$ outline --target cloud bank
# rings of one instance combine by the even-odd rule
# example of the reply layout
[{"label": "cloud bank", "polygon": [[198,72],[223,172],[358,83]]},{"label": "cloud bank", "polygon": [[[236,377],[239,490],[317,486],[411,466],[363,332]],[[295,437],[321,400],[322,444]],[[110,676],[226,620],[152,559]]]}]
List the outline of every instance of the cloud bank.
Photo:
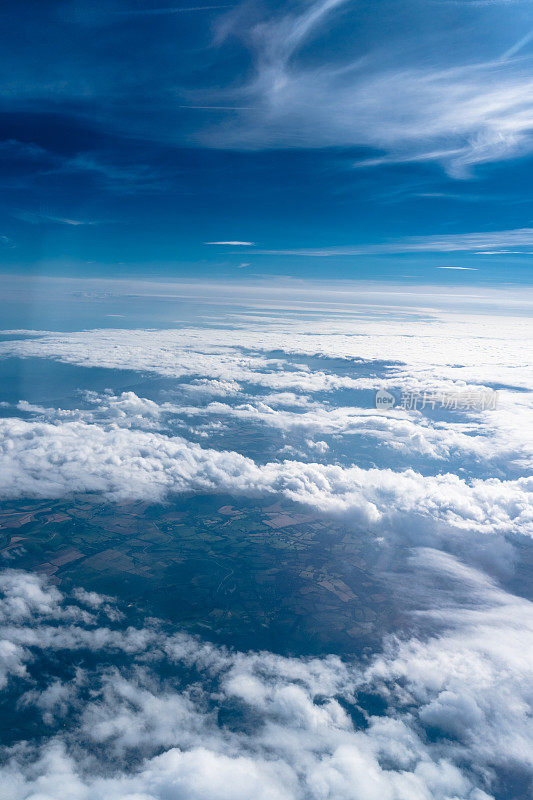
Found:
[{"label": "cloud bank", "polygon": [[0,420],[1,442],[0,458],[1,468],[0,489],[4,497],[59,497],[78,491],[101,492],[112,498],[140,497],[163,501],[169,494],[184,492],[227,492],[246,495],[266,495],[276,493],[324,513],[347,514],[361,524],[408,531],[411,526],[418,536],[425,530],[451,529],[487,533],[514,533],[531,535],[533,531],[533,478],[475,480],[468,482],[453,474],[424,476],[409,469],[402,472],[293,461],[271,462],[261,465],[236,452],[205,449],[180,437],[168,437],[148,431],[104,428],[80,422],[68,422],[58,425],[12,419]]},{"label": "cloud bank", "polygon": [[[268,652],[242,653],[220,648],[178,632],[164,631],[154,619],[140,629],[116,622],[109,599],[103,598],[98,609],[79,591],[69,598],[27,572],[0,572],[0,614],[4,692],[44,728],[40,743],[5,748],[1,775],[4,788],[13,800],[38,796],[82,800],[100,796],[112,798],[192,798],[290,800],[337,798],[341,800],[421,800],[434,799],[489,800],[498,795],[506,774],[513,771],[526,792],[531,766],[531,728],[529,720],[533,618],[531,603],[509,595],[477,571],[435,550],[418,550],[414,555],[422,601],[417,614],[433,621],[430,635],[390,640],[367,662],[344,662],[334,656],[311,659],[284,658]],[[78,652],[77,669],[56,674],[54,653]],[[459,598],[469,595],[469,608],[448,598],[450,586]]]}]

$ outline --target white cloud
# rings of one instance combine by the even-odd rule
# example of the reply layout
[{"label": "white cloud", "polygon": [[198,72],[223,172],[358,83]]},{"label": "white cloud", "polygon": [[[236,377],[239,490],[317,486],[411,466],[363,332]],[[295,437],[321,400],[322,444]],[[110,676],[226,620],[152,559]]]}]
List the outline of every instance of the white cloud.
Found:
[{"label": "white cloud", "polygon": [[[507,248],[511,247],[530,248],[533,244],[533,228],[514,229],[439,235],[414,236],[378,244],[361,244],[353,246],[328,246],[317,248],[305,248],[278,250],[256,250],[257,255],[288,255],[322,257],[425,252],[468,252],[494,254],[494,248]],[[438,269],[454,269],[476,271],[477,268],[445,266]],[[496,251],[529,254],[529,250],[507,250]]]},{"label": "white cloud", "polygon": [[250,50],[254,71],[243,85],[203,97],[252,108],[252,113],[243,108],[237,117],[209,130],[201,140],[212,145],[239,148],[362,146],[384,151],[384,155],[366,159],[365,165],[413,161],[440,161],[454,178],[467,178],[473,165],[516,157],[532,151],[533,141],[530,134],[532,114],[528,60],[513,60],[513,47],[502,58],[498,52],[492,57],[452,60],[459,26],[454,26],[453,50],[442,37],[437,48],[431,36],[433,51],[421,51],[420,37],[415,41],[407,33],[402,40],[390,42],[391,59],[381,46],[366,51],[351,47],[345,57],[326,47],[313,54],[313,43],[332,35],[341,16],[335,13],[347,5],[343,0],[316,0],[313,4],[271,15],[254,25],[237,15],[220,25],[221,35],[237,34]]},{"label": "white cloud", "polygon": [[[533,458],[533,439],[524,435],[524,426],[529,415],[529,403],[510,400],[508,394],[500,393],[509,406],[497,410],[474,414],[468,422],[439,421],[433,422],[420,411],[391,410],[386,413],[354,407],[331,407],[318,402],[306,402],[297,411],[272,407],[261,400],[250,398],[249,402],[232,405],[221,402],[210,402],[204,405],[191,406],[166,404],[160,407],[162,414],[166,411],[187,418],[207,416],[218,420],[229,419],[275,428],[287,433],[295,434],[299,432],[320,434],[362,436],[371,439],[384,452],[401,452],[412,458],[418,455],[429,459],[448,460],[453,457],[474,457],[480,461],[495,462],[508,469]],[[137,427],[148,427],[148,422]],[[130,420],[128,426],[136,427]]]},{"label": "white cloud", "polygon": [[[262,800],[491,800],[499,777],[530,770],[533,735],[529,717],[533,632],[531,603],[506,591],[470,565],[480,563],[506,579],[517,556],[507,538],[533,534],[533,481],[526,477],[464,480],[449,471],[451,458],[469,458],[501,475],[518,474],[530,457],[527,421],[532,394],[527,321],[517,317],[472,316],[388,308],[359,316],[322,314],[309,320],[292,314],[240,317],[236,326],[155,331],[96,330],[79,333],[32,332],[34,338],[0,343],[3,356],[36,356],[87,367],[136,370],[177,379],[159,403],[131,392],[86,392],[82,409],[57,409],[21,401],[17,409],[31,419],[0,419],[0,495],[58,497],[77,491],[97,491],[109,498],[142,497],[159,501],[179,492],[230,492],[235,495],[281,496],[324,514],[342,515],[353,535],[378,535],[383,556],[381,571],[410,631],[385,640],[382,648],[359,662],[335,657],[290,659],[271,653],[239,653],[171,631],[149,620],[141,627],[131,626],[110,599],[78,587],[69,599],[34,576],[10,572],[0,574],[0,684],[17,695],[26,715],[35,713],[44,725],[42,741],[9,750],[0,778],[10,799],[175,798]],[[510,386],[501,390],[499,410],[459,420],[433,421],[419,413],[394,410],[384,413],[345,402],[349,392],[388,388],[466,390],[478,381]],[[169,434],[170,423],[184,419],[219,426],[229,421],[273,427],[286,435],[286,452],[304,459],[257,462],[239,453],[200,446]],[[407,464],[424,457],[424,472],[304,462],[315,451],[324,460],[335,451],[335,436],[367,436],[387,452],[399,452]],[[67,676],[43,672],[41,683],[32,681],[40,658],[72,650],[81,667]],[[387,711],[372,714],[364,704],[366,695],[380,696]],[[406,561],[411,546],[443,547],[418,551]],[[348,708],[359,709],[354,726]]]},{"label": "white cloud", "polygon": [[[43,357],[87,367],[95,366],[113,369],[148,371],[168,377],[242,383],[247,382],[277,391],[319,392],[343,388],[364,389],[378,388],[382,383],[417,388],[453,388],[449,382],[492,384],[497,383],[531,389],[531,378],[528,342],[532,334],[531,321],[526,317],[505,315],[497,327],[493,315],[451,313],[433,308],[398,316],[395,308],[388,307],[386,314],[350,318],[328,315],[309,321],[280,314],[265,319],[263,323],[245,320],[229,329],[192,327],[172,330],[111,329],[66,333],[33,332],[33,338],[0,342],[0,356]],[[377,361],[385,365],[384,375],[372,378],[360,368],[368,361]],[[320,368],[290,362],[291,356],[321,357]],[[339,375],[328,369],[328,359],[343,359],[349,368]],[[269,357],[269,353],[282,351],[284,358]],[[476,302],[483,303],[484,297],[480,295]]]},{"label": "white cloud", "polygon": [[276,493],[325,513],[348,514],[362,524],[386,530],[392,529],[417,538],[446,529],[484,533],[533,533],[533,483],[531,479],[503,480],[494,479],[465,481],[453,474],[425,476],[408,469],[402,472],[291,461],[271,462],[261,465],[238,453],[202,448],[181,438],[164,436],[153,432],[120,428],[105,429],[97,425],[78,422],[55,424],[5,419],[0,421],[1,440],[0,459],[0,490],[5,497],[31,496],[54,497],[77,491],[100,491],[113,498],[136,497],[162,499],[170,493],[189,491],[208,492],[230,492],[253,495]]},{"label": "white cloud", "polygon": [[143,9],[131,9],[115,11],[109,12],[121,16],[152,16],[169,15],[194,12],[206,11],[231,8],[232,4],[219,4],[217,5],[200,5],[185,7],[179,7],[175,6]]},{"label": "white cloud", "polygon": [[[485,576],[453,558],[432,550],[415,551],[408,586],[400,573],[396,576],[407,592],[421,593],[412,621],[429,621],[434,628],[429,634],[390,638],[367,662],[344,661],[333,655],[320,658],[289,658],[266,652],[236,653],[180,633],[165,633],[158,628],[115,630],[115,641],[137,641],[139,646],[124,651],[126,660],[120,670],[108,666],[111,651],[108,630],[77,622],[73,601],[22,573],[9,573],[3,584],[3,642],[32,641],[32,656],[26,649],[21,665],[31,666],[31,659],[90,642],[92,657],[69,679],[51,674],[42,688],[34,687],[20,665],[10,672],[10,688],[17,691],[28,713],[34,708],[48,727],[40,744],[7,750],[0,774],[6,794],[14,800],[39,796],[56,800],[147,797],[162,800],[166,797],[227,800],[261,798],[265,800],[408,800],[490,800],[498,778],[530,769],[533,733],[527,713],[531,702],[533,616],[532,603],[508,594]],[[31,616],[17,614],[18,601],[37,590],[49,599],[33,607]],[[385,711],[376,714],[365,710],[365,694],[382,697]],[[227,723],[220,715],[227,708],[237,711],[237,720],[253,719],[253,726]],[[346,710],[358,707],[361,723],[355,725]],[[158,676],[158,664],[165,661],[164,678]],[[427,737],[427,726],[439,734]]]},{"label": "white cloud", "polygon": [[[23,211],[13,212],[15,217],[31,224],[53,223],[75,227],[82,226],[91,226],[104,224],[102,220],[77,219],[56,215],[40,210],[39,212],[31,211]],[[110,224],[114,220],[106,220],[106,224]]]},{"label": "white cloud", "polygon": [[[531,400],[531,376],[527,343],[531,327],[525,318],[502,316],[503,325],[496,327],[492,316],[441,313],[422,316],[413,312],[407,327],[402,316],[353,318],[328,316],[314,321],[270,314],[265,321],[243,319],[237,328],[189,328],[182,330],[100,330],[61,334],[34,332],[32,338],[0,342],[0,353],[6,356],[39,356],[88,367],[134,369],[187,380],[187,384],[178,384],[165,402],[156,402],[126,391],[122,395],[86,393],[90,408],[61,410],[19,402],[19,410],[34,416],[34,422],[2,421],[6,435],[12,436],[11,451],[5,449],[4,487],[12,493],[17,481],[30,493],[61,495],[69,484],[121,495],[130,481],[124,477],[128,459],[132,459],[134,481],[129,491],[156,497],[188,487],[211,492],[229,484],[220,472],[236,475],[236,491],[281,491],[290,496],[288,486],[302,469],[296,499],[332,509],[358,508],[357,513],[371,517],[372,491],[348,499],[343,478],[334,477],[333,466],[325,484],[320,465],[268,464],[261,467],[237,454],[201,449],[166,434],[191,426],[189,432],[208,440],[209,434],[232,421],[275,428],[287,437],[284,453],[305,460],[309,455],[304,442],[342,435],[363,437],[377,445],[374,461],[379,465],[392,454],[425,469],[455,468],[451,460],[466,460],[467,471],[477,463],[481,477],[491,470],[501,478],[528,465],[533,449],[528,423]],[[530,391],[500,390],[499,409],[459,420],[433,421],[423,414],[395,409],[387,413],[347,404],[346,390],[365,391],[373,406],[373,392],[380,387],[398,390],[462,391],[479,388],[477,382],[521,387]],[[320,358],[318,370],[301,363],[301,356]],[[330,484],[326,491],[305,488],[306,484],[319,486]],[[312,398],[309,393],[328,392],[326,399]],[[363,481],[362,473],[353,473],[356,487]],[[282,352],[284,357],[269,358],[269,351]],[[222,395],[224,402],[211,402],[211,395]],[[329,359],[342,359],[342,370]],[[335,393],[345,391],[341,406]],[[42,470],[31,468],[32,457]],[[247,395],[246,383],[256,387]],[[518,484],[513,491],[529,491]],[[207,417],[209,428],[199,422]]]},{"label": "white cloud", "polygon": [[255,242],[245,241],[231,240],[229,241],[214,241],[204,243],[207,245],[220,245],[241,246],[254,246]]},{"label": "white cloud", "polygon": [[307,439],[306,442],[308,448],[315,451],[323,456],[329,449],[329,445],[324,441],[314,441],[310,439]]}]

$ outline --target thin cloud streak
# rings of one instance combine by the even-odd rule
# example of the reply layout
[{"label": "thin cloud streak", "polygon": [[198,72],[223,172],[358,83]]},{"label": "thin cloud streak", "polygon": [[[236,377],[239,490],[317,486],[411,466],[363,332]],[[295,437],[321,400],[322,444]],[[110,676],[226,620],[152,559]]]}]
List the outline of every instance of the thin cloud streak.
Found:
[{"label": "thin cloud streak", "polygon": [[206,11],[233,8],[234,4],[223,4],[221,5],[193,6],[191,7],[175,7],[144,9],[134,9],[113,12],[116,16],[157,16],[190,12]]},{"label": "thin cloud streak", "polygon": [[521,50],[529,44],[533,39],[533,30],[531,30],[523,37],[504,53],[501,58],[502,61],[506,61],[515,55]]},{"label": "thin cloud streak", "polygon": [[[103,224],[100,220],[84,220],[59,216],[42,212],[20,211],[13,214],[16,218],[28,223],[37,225],[39,224],[52,223],[74,227],[83,226],[91,226]],[[109,219],[106,224],[109,224]]]},{"label": "thin cloud streak", "polygon": [[246,247],[251,246],[255,246],[255,242],[245,241],[213,241],[209,242],[205,242],[206,245],[218,245],[241,246]]},{"label": "thin cloud streak", "polygon": [[[254,254],[264,255],[305,256],[314,256],[318,257],[405,253],[412,252],[474,252],[479,255],[488,252],[494,252],[495,248],[506,247],[533,247],[533,228],[521,228],[515,230],[469,233],[451,235],[411,237],[393,242],[374,244],[366,244],[351,246],[278,250],[255,250]],[[519,249],[508,252],[523,253]]]}]

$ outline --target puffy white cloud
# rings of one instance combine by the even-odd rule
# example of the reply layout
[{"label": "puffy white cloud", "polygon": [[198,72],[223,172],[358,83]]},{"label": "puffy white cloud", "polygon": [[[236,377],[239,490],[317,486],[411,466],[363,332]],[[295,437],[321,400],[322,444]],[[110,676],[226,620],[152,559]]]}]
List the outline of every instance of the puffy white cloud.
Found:
[{"label": "puffy white cloud", "polygon": [[25,661],[27,660],[28,656],[27,652],[20,645],[5,639],[0,639],[0,689],[6,686],[9,675],[16,675],[20,677],[26,675]]},{"label": "puffy white cloud", "polygon": [[[370,409],[345,406],[338,407],[308,401],[301,406],[301,410],[275,408],[260,400],[231,405],[220,402],[212,402],[202,406],[182,406],[166,404],[161,410],[187,417],[205,416],[263,425],[289,433],[306,433],[338,435],[357,435],[369,438],[383,448],[403,453],[411,457],[418,455],[437,460],[447,460],[453,457],[472,456],[480,460],[495,461],[510,469],[514,462],[524,463],[533,458],[533,438],[524,434],[524,427],[530,412],[528,404],[516,399],[506,401],[508,394],[501,393],[503,407],[496,414],[492,411],[469,414],[471,420],[467,422],[433,421],[416,409],[412,412],[396,408],[385,413]],[[322,442],[319,449],[325,452],[327,444]],[[282,405],[280,400],[274,405]]]},{"label": "puffy white cloud", "polygon": [[34,614],[45,615],[51,615],[57,613],[61,596],[57,589],[50,587],[44,590],[40,578],[35,575],[8,570],[0,573],[0,591],[6,596],[0,607],[0,622],[6,619],[17,622],[31,618]]},{"label": "puffy white cloud", "polygon": [[37,415],[44,420],[49,420],[55,422],[65,422],[69,420],[102,423],[108,426],[124,427],[128,428],[155,429],[159,428],[162,415],[167,411],[172,411],[173,407],[166,404],[160,405],[151,400],[137,396],[134,392],[123,392],[120,396],[116,396],[111,393],[100,395],[92,391],[84,392],[84,398],[90,407],[86,409],[60,409],[38,406],[22,400],[17,403],[17,410],[30,414]]},{"label": "puffy white cloud", "polygon": [[[8,750],[0,775],[10,798],[153,798],[274,798],[282,800],[375,800],[429,800],[489,800],[498,776],[530,768],[533,734],[530,722],[533,621],[532,603],[509,595],[482,574],[442,553],[422,550],[418,554],[411,582],[428,583],[413,619],[430,620],[432,633],[392,639],[367,662],[343,661],[337,657],[289,658],[266,652],[244,653],[230,651],[180,633],[165,633],[161,628],[137,629],[136,640],[150,642],[150,661],[143,658],[148,648],[128,651],[129,666],[109,668],[110,648],[107,636],[94,637],[91,660],[69,680],[52,675],[44,689],[28,688],[29,677],[17,669],[10,679],[11,691],[18,687],[25,708],[40,713],[51,731],[38,746]],[[34,578],[11,572],[4,584],[7,624],[0,631],[5,641],[33,638],[33,658],[64,648],[76,647],[82,630],[93,635],[95,625],[73,623],[72,601],[41,584],[41,593],[51,595],[46,605],[37,604],[31,617],[19,617],[17,597],[25,597]],[[382,696],[386,707],[378,714],[364,709],[367,693]],[[355,725],[347,709],[359,707],[360,722]],[[52,626],[59,629],[57,637],[40,636]],[[156,666],[162,658],[167,662],[161,678]],[[429,727],[439,735],[426,736]],[[455,599],[446,591],[450,583]]]},{"label": "puffy white cloud", "polygon": [[[308,449],[323,454],[329,449],[328,441],[311,439],[325,435],[359,437],[371,442],[375,446],[374,462],[380,465],[392,455],[401,455],[409,459],[410,463],[423,460],[426,467],[432,462],[460,461],[470,469],[497,469],[500,476],[510,469],[518,470],[533,460],[533,436],[528,436],[529,395],[500,391],[498,410],[474,411],[460,415],[462,421],[454,422],[454,412],[445,420],[434,420],[418,409],[407,411],[398,406],[387,411],[334,404],[334,398],[325,402],[289,393],[272,393],[263,398],[249,396],[245,402],[208,401],[190,405],[185,402],[158,402],[139,397],[132,391],[115,395],[109,391],[103,394],[85,391],[84,398],[89,407],[69,409],[43,408],[20,400],[16,409],[41,420],[53,423],[77,422],[94,423],[108,430],[119,427],[131,429],[189,433],[207,440],[211,433],[226,427],[230,421],[276,429],[294,444],[285,444],[285,453],[302,454],[302,436]],[[209,419],[208,423],[197,424],[204,417]]]},{"label": "puffy white cloud", "polygon": [[451,473],[424,476],[410,469],[400,472],[294,461],[272,462],[261,465],[240,453],[203,448],[182,438],[166,436],[154,432],[102,427],[81,422],[54,424],[9,418],[0,420],[0,491],[7,497],[29,496],[56,497],[76,491],[99,491],[116,498],[143,497],[162,500],[170,493],[189,491],[220,492],[254,495],[276,493],[325,513],[347,513],[360,523],[388,530],[395,526],[405,534],[410,527],[416,536],[422,530],[450,529],[491,533],[531,533],[533,521],[533,478],[472,480],[468,482]]},{"label": "puffy white cloud", "polygon": [[310,439],[307,439],[306,442],[307,445],[310,450],[313,450],[323,455],[329,450],[329,445],[324,441],[314,441]]}]

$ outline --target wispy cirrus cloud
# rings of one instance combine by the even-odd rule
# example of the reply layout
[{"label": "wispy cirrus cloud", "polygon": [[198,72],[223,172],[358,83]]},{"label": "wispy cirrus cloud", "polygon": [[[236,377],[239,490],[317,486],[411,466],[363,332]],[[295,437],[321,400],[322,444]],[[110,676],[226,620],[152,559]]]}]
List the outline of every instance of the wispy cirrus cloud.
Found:
[{"label": "wispy cirrus cloud", "polygon": [[[123,154],[116,152],[112,154],[83,149],[74,154],[67,153],[12,138],[0,141],[0,150],[10,162],[23,166],[24,181],[40,178],[74,176],[91,178],[107,189],[122,193],[158,188],[164,185],[164,176],[154,167],[131,158],[124,158]],[[44,209],[38,212],[21,210],[13,214],[30,223],[47,221],[75,225],[96,223],[47,212],[45,200],[43,204]]]},{"label": "wispy cirrus cloud", "polygon": [[[48,223],[52,223],[74,227],[85,226],[90,226],[102,224],[102,221],[97,220],[81,219],[65,217],[42,211],[17,211],[12,215],[25,222],[36,225]],[[109,223],[109,220],[105,222]]]},{"label": "wispy cirrus cloud", "polygon": [[221,28],[226,36],[229,30],[243,39],[249,48],[255,72],[243,85],[223,94],[224,99],[253,105],[253,113],[243,113],[206,132],[204,142],[238,148],[329,147],[336,146],[373,148],[382,154],[357,162],[359,167],[401,162],[434,161],[442,163],[449,174],[456,178],[467,178],[473,166],[520,156],[533,150],[531,131],[533,116],[530,63],[523,53],[531,39],[529,34],[511,46],[502,56],[496,52],[492,57],[435,61],[434,54],[421,55],[419,42],[411,41],[407,32],[392,64],[379,47],[354,56],[353,46],[340,63],[336,52],[324,46],[316,56],[316,43],[331,38],[339,22],[335,14],[351,7],[347,0],[319,0],[311,5],[244,27],[239,15]]},{"label": "wispy cirrus cloud", "polygon": [[134,9],[126,9],[112,12],[120,16],[147,16],[161,16],[204,11],[222,10],[233,7],[234,4],[221,4],[219,5],[201,5],[180,7],[175,6],[156,8]]},{"label": "wispy cirrus cloud", "polygon": [[[374,4],[371,14],[361,14],[353,0],[319,0],[274,8],[251,3],[149,8],[120,8],[105,12],[95,11],[89,4],[70,18],[72,36],[86,35],[85,23],[128,26],[132,53],[140,27],[149,19],[164,21],[167,17],[196,18],[199,24],[215,14],[214,35],[203,40],[216,79],[197,81],[190,76],[200,72],[193,60],[191,74],[178,70],[179,79],[171,79],[177,63],[166,47],[150,49],[150,79],[136,84],[138,65],[127,55],[115,61],[115,52],[105,52],[105,68],[89,59],[71,62],[67,53],[61,66],[68,79],[57,80],[57,53],[43,58],[42,73],[28,75],[25,66],[13,65],[13,81],[2,93],[3,103],[26,107],[52,100],[66,113],[89,118],[95,127],[123,136],[174,144],[192,143],[210,148],[244,150],[345,147],[368,150],[358,154],[356,165],[361,168],[396,163],[439,163],[455,178],[468,178],[475,166],[518,157],[532,152],[531,33],[525,34],[520,4],[460,3],[452,13],[444,3],[423,4],[414,2],[394,4],[395,26],[391,29],[389,4]],[[237,59],[228,58],[237,38],[239,45]],[[115,101],[109,104],[109,81]],[[495,34],[504,23],[504,35]]]},{"label": "wispy cirrus cloud", "polygon": [[352,246],[289,249],[281,250],[255,250],[254,253],[268,255],[329,256],[383,254],[429,252],[472,252],[479,253],[510,252],[521,253],[522,250],[501,250],[501,248],[531,248],[533,244],[533,228],[524,227],[510,230],[422,236],[408,237],[394,241],[376,244],[364,244]]}]

